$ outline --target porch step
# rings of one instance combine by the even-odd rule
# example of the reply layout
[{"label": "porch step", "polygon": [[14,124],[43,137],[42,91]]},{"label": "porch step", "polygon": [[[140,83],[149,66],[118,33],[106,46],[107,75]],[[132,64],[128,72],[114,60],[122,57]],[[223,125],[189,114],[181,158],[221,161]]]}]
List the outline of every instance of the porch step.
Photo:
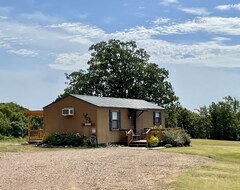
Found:
[{"label": "porch step", "polygon": [[30,143],[41,143],[43,141],[39,139],[31,139],[27,142]]},{"label": "porch step", "polygon": [[132,147],[146,147],[146,140],[135,140],[131,142],[129,146]]}]

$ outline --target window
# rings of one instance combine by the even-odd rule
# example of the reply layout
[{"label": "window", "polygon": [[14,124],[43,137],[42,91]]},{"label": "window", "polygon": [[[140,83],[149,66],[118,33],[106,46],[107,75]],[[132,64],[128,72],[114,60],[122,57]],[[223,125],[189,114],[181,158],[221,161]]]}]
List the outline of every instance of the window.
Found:
[{"label": "window", "polygon": [[65,108],[63,109],[62,110],[62,115],[65,116],[73,116],[74,114],[74,108]]},{"label": "window", "polygon": [[156,125],[161,125],[161,112],[153,112],[153,124]]},{"label": "window", "polygon": [[110,130],[113,130],[120,129],[120,112],[118,111],[111,111],[109,112],[110,126]]}]

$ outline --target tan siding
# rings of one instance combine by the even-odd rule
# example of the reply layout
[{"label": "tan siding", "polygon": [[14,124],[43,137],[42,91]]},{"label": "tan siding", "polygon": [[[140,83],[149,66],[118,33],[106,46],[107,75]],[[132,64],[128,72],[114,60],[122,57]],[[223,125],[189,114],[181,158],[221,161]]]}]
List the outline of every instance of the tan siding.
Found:
[{"label": "tan siding", "polygon": [[[84,119],[83,113],[87,113],[90,117],[92,121],[92,122],[96,124],[97,120],[96,107],[83,101],[77,99],[70,96],[67,97],[49,106],[44,109],[44,128],[47,133],[63,132],[72,133],[80,133],[81,135],[90,136],[91,134],[91,127],[84,127],[82,126],[85,120]],[[69,107],[73,107],[74,109],[74,116],[62,116],[62,110],[63,108],[67,108]]]},{"label": "tan siding", "polygon": [[[139,117],[138,116],[136,121],[137,125],[137,133],[140,134],[144,131],[144,128],[149,128],[153,127],[153,112],[156,111],[160,111],[158,110],[147,110],[149,111],[144,111]],[[159,110],[161,111],[162,119],[162,126],[165,127],[165,111],[163,110]],[[139,111],[138,110],[137,115],[141,113],[141,111]]]},{"label": "tan siding", "polygon": [[[70,96],[65,98],[44,108],[44,127],[46,132],[49,133],[63,132],[72,133],[79,133],[88,137],[91,135],[92,127],[86,126],[82,126],[85,121],[83,113],[87,113],[89,115],[97,130],[97,140],[98,144],[108,143],[115,142],[121,142],[125,137],[125,133],[122,131],[109,129],[109,110],[115,110],[121,112],[121,129],[130,129],[130,120],[128,117],[128,109],[123,109],[115,108],[117,109],[103,108],[97,107],[83,101]],[[136,116],[136,124],[137,134],[142,134],[145,128],[149,128],[153,126],[153,109],[148,111],[144,111],[141,116],[137,117],[142,111],[137,111]],[[74,116],[62,116],[62,109],[68,107],[74,107]],[[166,111],[162,110],[162,124],[165,128],[165,112]]]},{"label": "tan siding", "polygon": [[124,132],[117,130],[112,130],[111,132],[109,125],[109,110],[113,110],[120,111],[121,113],[121,129],[130,129],[130,120],[128,117],[128,109],[116,109],[102,108],[98,108],[97,115],[98,115],[98,119],[97,124],[98,124],[97,129],[98,143],[100,144],[105,143],[116,142],[120,142],[122,138],[122,135]]}]

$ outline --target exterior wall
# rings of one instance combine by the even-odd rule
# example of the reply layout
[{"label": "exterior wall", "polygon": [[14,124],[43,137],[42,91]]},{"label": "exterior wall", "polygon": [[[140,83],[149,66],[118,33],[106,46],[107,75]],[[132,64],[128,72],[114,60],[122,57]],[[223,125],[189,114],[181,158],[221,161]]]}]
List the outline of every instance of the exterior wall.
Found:
[{"label": "exterior wall", "polygon": [[[129,112],[128,109],[123,109],[115,108],[117,109],[102,108],[98,108],[97,111],[98,118],[97,119],[97,138],[98,144],[101,144],[115,142],[121,142],[126,139],[125,135],[125,131],[117,130],[110,130],[109,123],[109,112],[110,110],[115,111],[120,111],[121,113],[121,129],[130,129],[130,120],[128,116]],[[136,128],[137,134],[141,135],[144,131],[144,128],[149,128],[153,127],[153,112],[156,111],[160,111],[158,110],[151,110],[147,111],[144,111],[138,118],[137,115],[141,113],[141,111],[137,111],[136,116]],[[165,127],[165,111],[160,109],[162,117],[162,126]]]},{"label": "exterior wall", "polygon": [[[100,144],[119,142],[126,140],[126,135],[124,129],[130,129],[129,109],[119,108],[100,108],[73,97],[69,96],[44,108],[44,128],[45,132],[50,133],[62,132],[71,133],[79,133],[84,136],[89,137],[92,133],[92,128],[96,126],[97,139],[97,143]],[[153,126],[153,112],[158,110],[149,110],[143,112],[138,118],[137,116],[142,112],[137,110],[136,117],[136,126],[137,134],[141,135],[144,131],[144,128],[149,128]],[[121,111],[121,130],[110,130],[109,121],[109,111]],[[62,108],[69,108],[74,107],[74,116],[62,116]],[[94,126],[82,126],[85,122],[84,113],[89,115]],[[165,110],[160,110],[162,114],[162,126],[165,127]]]},{"label": "exterior wall", "polygon": [[117,109],[111,108],[98,108],[97,111],[98,118],[97,119],[97,138],[98,144],[101,144],[115,142],[122,142],[123,139],[125,135],[125,132],[120,130],[110,130],[109,123],[109,111],[120,111],[121,113],[121,129],[130,129],[130,120],[128,117],[128,109],[123,109],[115,108]]},{"label": "exterior wall", "polygon": [[[144,128],[149,128],[153,127],[153,112],[155,111],[159,111],[161,112],[162,126],[164,129],[165,127],[165,110],[147,110],[149,111],[144,111],[138,118],[137,116],[136,122],[137,128],[136,128],[137,130],[137,134],[142,134],[144,132]],[[137,111],[137,115],[141,113],[141,111]]]},{"label": "exterior wall", "polygon": [[[70,96],[67,97],[44,108],[44,128],[45,132],[50,133],[62,132],[71,133],[79,133],[88,137],[91,135],[92,131],[92,127],[90,126],[83,126],[83,123],[85,123],[85,119],[83,115],[87,113],[91,119],[91,120],[95,125],[97,122],[97,108],[94,106],[90,104]],[[65,108],[69,108],[71,107],[75,108],[74,109],[74,116],[62,116],[62,109]]]}]

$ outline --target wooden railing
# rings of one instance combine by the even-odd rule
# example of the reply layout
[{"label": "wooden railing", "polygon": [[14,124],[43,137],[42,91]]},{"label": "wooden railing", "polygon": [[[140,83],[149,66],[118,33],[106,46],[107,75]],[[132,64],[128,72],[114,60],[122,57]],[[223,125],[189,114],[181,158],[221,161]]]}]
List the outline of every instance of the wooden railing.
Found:
[{"label": "wooden railing", "polygon": [[42,129],[38,129],[40,130],[30,130],[29,142],[31,142],[31,140],[43,140],[44,134],[44,130]]},{"label": "wooden railing", "polygon": [[147,148],[149,145],[149,141],[152,135],[157,136],[160,143],[161,139],[162,141],[163,135],[161,129],[148,129],[146,132],[146,144]]},{"label": "wooden railing", "polygon": [[127,144],[129,147],[130,144],[133,140],[133,130],[131,129],[126,133],[127,137]]}]

